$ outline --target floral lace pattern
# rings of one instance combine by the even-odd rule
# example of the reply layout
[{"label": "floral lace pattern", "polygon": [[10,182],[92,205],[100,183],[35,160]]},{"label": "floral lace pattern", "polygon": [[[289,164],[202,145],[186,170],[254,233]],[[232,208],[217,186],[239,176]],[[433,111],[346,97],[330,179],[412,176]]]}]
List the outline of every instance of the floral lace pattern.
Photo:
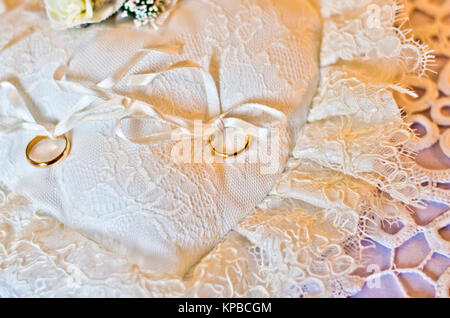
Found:
[{"label": "floral lace pattern", "polygon": [[[445,201],[448,195],[445,189],[437,188],[436,183],[446,179],[449,175],[416,165],[412,159],[421,141],[404,122],[397,95],[409,94],[404,72],[416,78],[428,68],[431,57],[426,47],[405,36],[406,31],[397,25],[404,19],[398,2],[386,0],[344,1],[322,0],[321,13],[324,19],[321,58],[321,79],[305,125],[299,122],[294,129],[295,145],[283,173],[270,194],[243,220],[191,268],[184,276],[159,275],[131,262],[119,254],[102,238],[66,228],[59,221],[39,211],[29,202],[6,191],[0,193],[0,295],[5,297],[62,296],[126,296],[271,297],[426,296],[449,297],[450,277],[449,213],[447,206],[439,205],[432,211],[422,209],[430,199]],[[273,54],[248,52],[239,43],[258,43],[258,32],[277,15],[273,12],[267,13],[250,0],[243,11],[252,27],[245,27],[239,15],[229,16],[220,5],[214,5],[215,16],[222,30],[208,34],[208,41],[217,45],[223,38],[239,44],[233,49],[221,50],[224,61],[238,54],[249,64],[261,63],[258,68],[271,73],[276,71],[291,87],[302,81],[302,65],[275,63],[283,56],[295,60],[295,50],[279,43],[273,47]],[[108,178],[128,171],[126,160],[123,169],[116,169],[111,153],[126,159],[131,167],[144,161],[149,149],[122,149],[116,140],[108,139],[103,163],[95,162],[108,167],[96,182],[108,186]],[[156,187],[141,196],[132,195],[138,201],[171,212],[203,191],[201,187],[183,198],[175,190],[167,201],[161,201]],[[169,166],[156,162],[149,168],[132,177],[148,185],[147,175],[156,170],[170,170]],[[185,35],[179,38],[200,58],[209,52],[197,47],[199,39]],[[242,92],[238,84],[220,88],[231,106]],[[116,195],[134,190],[125,184],[117,184]],[[228,71],[244,76],[246,69],[237,67]],[[285,90],[268,89],[269,96],[277,96]],[[211,174],[203,175],[204,187],[211,179]],[[190,173],[178,176],[186,181],[190,180]],[[273,105],[282,105],[283,101],[274,99]],[[279,55],[286,49],[289,55]]]},{"label": "floral lace pattern", "polygon": [[[33,136],[29,132],[4,137],[0,152],[9,158],[2,165],[1,179],[6,187],[24,194],[33,204],[57,219],[48,218],[77,232],[93,245],[82,249],[105,248],[136,265],[127,265],[156,273],[160,277],[165,273],[182,275],[218,242],[265,197],[280,174],[287,155],[289,136],[282,136],[280,154],[269,159],[278,163],[277,171],[262,176],[260,163],[229,164],[205,163],[180,165],[172,161],[171,150],[173,145],[141,146],[124,142],[113,134],[114,122],[85,123],[71,131],[72,149],[64,164],[48,170],[33,170],[23,159],[23,147]],[[280,126],[281,132],[288,128],[294,136],[306,119],[307,108],[317,83],[320,18],[311,6],[301,6],[298,12],[311,27],[297,39],[297,32],[291,32],[292,23],[300,23],[270,1],[237,1],[234,8],[224,8],[220,1],[196,2],[187,7],[195,14],[199,4],[208,18],[198,30],[185,31],[184,19],[174,12],[169,39],[182,44],[182,53],[177,55],[154,52],[147,54],[148,34],[129,25],[97,26],[60,33],[47,29],[47,21],[39,1],[21,1],[19,6],[7,13],[3,23],[27,13],[25,22],[35,24],[35,33],[48,32],[50,40],[43,42],[50,53],[59,51],[61,45],[65,53],[59,58],[40,59],[46,55],[33,46],[33,32],[23,37],[23,43],[30,47],[28,58],[44,65],[32,65],[23,70],[10,69],[17,79],[13,83],[33,106],[31,110],[48,120],[60,120],[71,106],[76,105],[77,92],[59,92],[57,84],[63,81],[79,82],[86,85],[96,83],[117,71],[118,66],[129,66],[123,79],[113,88],[116,92],[160,106],[159,111],[170,114],[184,113],[188,116],[208,117],[202,107],[205,93],[195,77],[181,72],[160,77],[151,87],[140,90],[126,86],[127,75],[161,68],[179,60],[192,59],[212,73],[218,83],[223,111],[243,102],[257,101],[278,109],[292,120],[288,127]],[[5,249],[5,255],[11,254],[11,263],[2,263],[2,268],[8,268],[6,290],[13,290],[17,282],[14,269],[19,253]],[[225,19],[229,36],[206,41],[214,35],[216,16]],[[9,63],[20,64],[22,57],[12,54],[23,49],[16,42],[8,46],[7,38],[3,56],[16,57]],[[28,239],[7,236],[4,245],[9,247],[12,241]],[[286,58],[299,66],[291,69],[282,65]],[[55,251],[47,250],[44,241],[40,246],[52,259]],[[54,295],[67,295],[65,289],[55,288]],[[26,296],[41,293],[30,286]],[[117,42],[117,38],[129,39],[130,44]],[[6,81],[10,78],[1,70],[0,76]],[[247,23],[250,29],[236,28]],[[93,44],[86,47],[86,36]],[[246,189],[246,197],[242,199],[242,189]],[[88,291],[89,279],[83,285]],[[36,67],[43,71],[36,75]],[[80,272],[86,271],[80,264]],[[260,121],[268,120],[261,115]],[[51,237],[48,243],[54,244]]]}]

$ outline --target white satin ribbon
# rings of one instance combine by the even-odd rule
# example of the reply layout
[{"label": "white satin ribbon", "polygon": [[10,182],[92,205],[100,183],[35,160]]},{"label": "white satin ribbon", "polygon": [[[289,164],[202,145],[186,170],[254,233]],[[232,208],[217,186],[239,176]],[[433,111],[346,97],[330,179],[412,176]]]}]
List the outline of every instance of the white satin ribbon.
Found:
[{"label": "white satin ribbon", "polygon": [[[162,72],[134,75],[130,76],[128,83],[130,86],[149,85],[159,76],[165,73],[185,69],[196,70],[200,72],[205,90],[207,102],[207,109],[210,120],[202,125],[201,129],[197,130],[195,126],[196,122],[188,118],[177,116],[161,114],[153,106],[143,102],[112,94],[105,99],[99,92],[70,81],[55,81],[61,90],[82,95],[78,102],[61,121],[55,124],[38,122],[32,114],[25,101],[12,83],[6,81],[0,82],[0,93],[12,107],[11,116],[0,116],[0,136],[24,130],[33,131],[36,135],[45,136],[54,139],[68,132],[78,125],[87,121],[108,120],[118,118],[115,129],[116,134],[123,139],[133,143],[143,144],[167,142],[184,138],[204,138],[228,128],[240,129],[244,134],[255,137],[265,137],[269,135],[269,129],[257,126],[242,119],[232,116],[233,112],[244,108],[248,111],[265,113],[279,122],[279,127],[283,127],[286,121],[286,116],[281,112],[268,106],[256,103],[249,103],[238,105],[222,113],[219,94],[215,82],[210,73],[192,61],[177,62]],[[133,138],[126,136],[121,125],[125,120],[147,119],[150,118],[155,119],[163,126],[163,130],[147,135],[143,135]]]},{"label": "white satin ribbon", "polygon": [[51,123],[39,123],[32,114],[25,101],[15,86],[6,80],[0,83],[0,95],[5,96],[6,100],[0,101],[0,105],[4,103],[9,103],[12,107],[9,116],[0,116],[0,135],[10,134],[25,130],[32,131],[37,135],[44,136],[54,139],[68,132],[81,123],[88,121],[113,119],[123,115],[125,111],[124,98],[119,96],[115,96],[108,100],[98,103],[100,95],[91,90],[74,83],[62,81],[56,81],[62,89],[66,89],[72,92],[81,92],[83,95],[77,103],[62,120],[55,124]]},{"label": "white satin ribbon", "polygon": [[131,67],[137,64],[150,52],[160,52],[165,53],[171,55],[179,55],[183,48],[181,44],[162,44],[160,45],[153,46],[146,48],[140,49],[136,55],[132,57],[132,59],[122,67],[118,69],[115,73],[98,83],[97,86],[104,89],[111,89],[116,84],[127,74]]},{"label": "white satin ribbon", "polygon": [[[211,74],[193,61],[182,61],[174,64],[161,72],[131,75],[128,80],[128,86],[142,86],[151,85],[154,80],[165,73],[183,70],[195,70],[200,72],[204,88],[206,93],[207,107],[207,111],[210,119],[206,123],[202,122],[201,129],[196,129],[196,122],[190,119],[184,117],[160,114],[153,106],[139,101],[132,101],[128,109],[129,114],[118,120],[116,127],[116,134],[123,139],[134,143],[141,144],[158,143],[171,141],[187,138],[207,138],[215,133],[222,132],[226,128],[239,129],[243,134],[255,137],[265,137],[269,136],[270,128],[260,127],[241,119],[231,115],[239,109],[246,109],[254,113],[261,112],[266,114],[279,122],[279,127],[284,127],[286,120],[286,116],[281,112],[268,106],[257,103],[247,103],[236,106],[222,113],[220,98],[216,84]],[[165,130],[147,135],[141,135],[135,138],[127,137],[122,128],[123,121],[128,120],[140,120],[149,118],[157,120],[164,124]]]}]

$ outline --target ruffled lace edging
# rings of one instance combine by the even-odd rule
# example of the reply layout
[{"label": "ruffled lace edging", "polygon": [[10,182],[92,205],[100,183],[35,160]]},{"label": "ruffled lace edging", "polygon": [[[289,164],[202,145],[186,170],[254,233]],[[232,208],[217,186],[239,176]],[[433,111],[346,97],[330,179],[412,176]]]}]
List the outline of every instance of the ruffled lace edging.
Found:
[{"label": "ruffled lace edging", "polygon": [[[403,75],[423,76],[432,58],[427,47],[414,41],[404,27],[405,17],[398,2],[384,0],[344,1],[322,0],[323,33],[321,56],[321,82],[309,114],[308,123],[304,126],[282,177],[269,196],[218,245],[183,277],[160,277],[134,265],[74,231],[67,229],[59,222],[41,213],[37,213],[20,198],[11,198],[6,192],[0,196],[4,206],[0,209],[0,268],[6,278],[0,282],[0,296],[75,296],[92,295],[94,290],[97,296],[132,296],[267,297],[345,297],[356,294],[362,286],[382,272],[364,276],[355,274],[360,269],[370,272],[370,260],[365,259],[364,252],[377,242],[394,249],[421,231],[426,238],[432,252],[448,254],[449,244],[438,235],[437,229],[449,224],[449,214],[444,214],[430,224],[420,227],[413,225],[410,207],[423,207],[424,201],[440,196],[429,173],[419,168],[413,161],[415,135],[404,121],[392,91],[408,92]],[[437,296],[448,297],[450,274],[448,269],[435,280],[426,277],[435,287]],[[384,223],[404,225],[396,234],[386,233],[382,228]]]}]

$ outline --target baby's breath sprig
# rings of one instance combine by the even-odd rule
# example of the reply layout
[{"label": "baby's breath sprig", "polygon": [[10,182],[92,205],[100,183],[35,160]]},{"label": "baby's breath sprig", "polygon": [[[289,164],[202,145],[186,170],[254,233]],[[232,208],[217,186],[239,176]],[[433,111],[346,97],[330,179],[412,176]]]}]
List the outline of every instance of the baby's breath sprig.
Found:
[{"label": "baby's breath sprig", "polygon": [[166,10],[167,6],[167,0],[126,0],[122,8],[123,11],[122,16],[129,16],[133,18],[135,23],[139,26],[149,24],[154,24],[155,20]]}]

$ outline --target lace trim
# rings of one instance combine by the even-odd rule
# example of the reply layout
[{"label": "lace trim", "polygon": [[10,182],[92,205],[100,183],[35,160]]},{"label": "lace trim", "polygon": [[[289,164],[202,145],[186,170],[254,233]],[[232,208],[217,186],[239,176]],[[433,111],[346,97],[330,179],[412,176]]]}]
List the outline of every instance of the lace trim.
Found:
[{"label": "lace trim", "polygon": [[[22,220],[19,213],[7,214],[12,210],[7,194],[0,195],[0,199],[7,204],[0,210],[1,222],[0,267],[9,271],[7,283],[0,282],[0,296],[45,295],[83,295],[84,288],[100,290],[98,295],[111,295],[115,289],[120,295],[256,297],[346,297],[356,294],[367,283],[389,275],[402,287],[402,279],[408,281],[408,275],[415,275],[433,287],[437,297],[449,297],[450,269],[434,269],[431,264],[438,255],[449,256],[450,245],[441,232],[449,225],[450,215],[447,210],[428,224],[417,226],[408,205],[421,207],[424,200],[437,195],[444,197],[435,186],[436,180],[447,180],[447,171],[441,175],[420,168],[412,162],[414,135],[403,119],[392,97],[392,89],[400,90],[398,74],[384,74],[384,70],[397,63],[417,75],[424,74],[431,57],[429,50],[407,37],[408,32],[395,25],[404,18],[397,2],[377,0],[349,1],[321,0],[324,20],[322,81],[310,112],[309,123],[304,126],[283,177],[267,199],[184,277],[157,277],[107,251],[71,230],[62,231],[62,225],[39,213]],[[410,239],[423,235],[424,253],[414,265],[394,264],[401,247],[409,249]],[[389,265],[371,274],[367,265],[377,263],[365,254],[376,247],[382,244],[395,250],[390,254]],[[68,267],[72,263],[79,268],[97,268],[94,276],[90,270],[82,271],[80,289],[65,290],[57,281],[62,277],[73,277]],[[368,7],[380,9],[380,28],[367,28],[371,17]],[[39,264],[47,276],[37,282],[32,275],[33,264]],[[36,257],[23,258],[31,252],[20,247],[33,247]],[[35,222],[54,225],[44,231]],[[411,295],[408,288],[400,287],[401,296]],[[72,246],[81,247],[83,257],[76,255]],[[380,70],[371,77],[364,76],[374,68]],[[354,68],[364,68],[366,73],[354,73]],[[85,267],[81,262],[94,262]],[[51,263],[56,259],[65,261]]]},{"label": "lace trim", "polygon": [[411,36],[411,30],[404,26],[408,20],[403,4],[399,1],[386,1],[382,0],[370,1],[348,1],[337,5],[331,0],[321,0],[323,17],[329,17],[324,21],[321,60],[322,66],[332,65],[340,61],[363,61],[369,65],[377,64],[380,60],[385,64],[389,64],[390,68],[378,69],[395,77],[403,73],[413,73],[419,77],[425,74],[434,58],[428,46],[417,41]]}]

